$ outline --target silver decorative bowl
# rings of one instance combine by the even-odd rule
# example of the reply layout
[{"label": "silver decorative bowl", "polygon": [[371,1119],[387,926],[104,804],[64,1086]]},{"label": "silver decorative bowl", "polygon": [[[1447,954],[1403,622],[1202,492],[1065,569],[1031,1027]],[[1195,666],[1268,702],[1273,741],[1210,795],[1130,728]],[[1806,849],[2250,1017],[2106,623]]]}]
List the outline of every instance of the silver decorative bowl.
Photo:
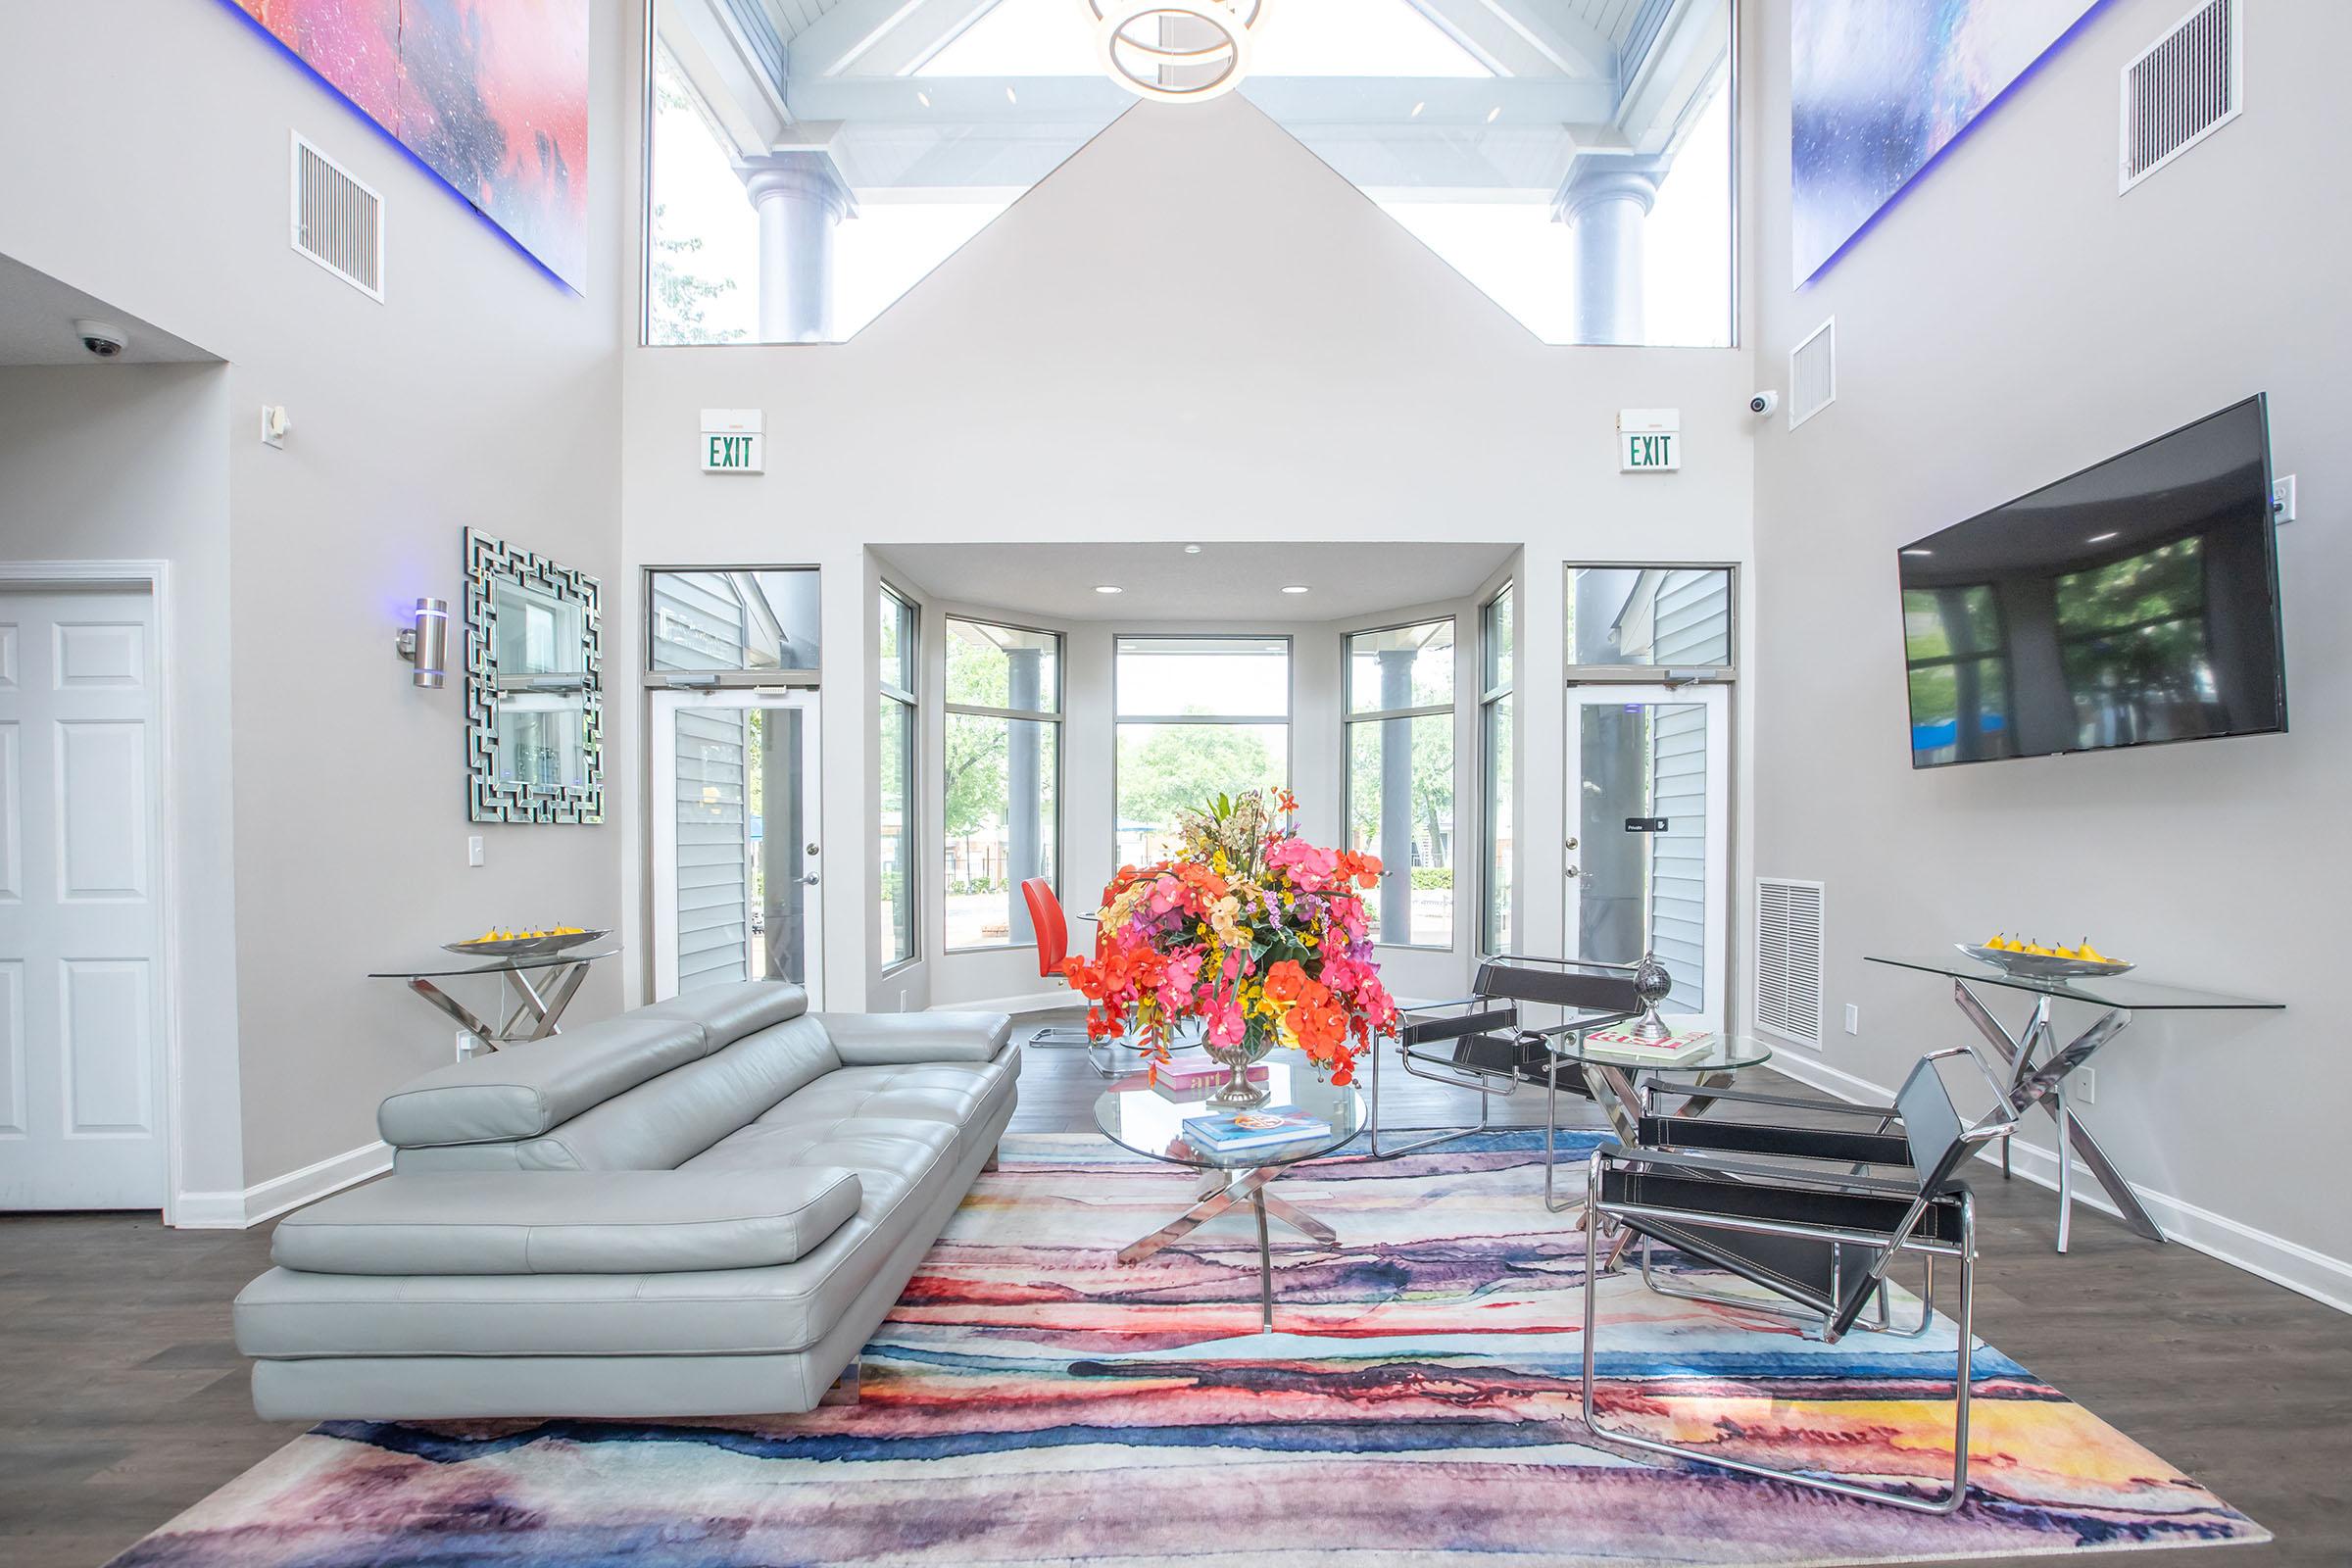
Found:
[{"label": "silver decorative bowl", "polygon": [[587,930],[570,933],[444,944],[444,951],[464,956],[488,957],[532,956],[551,955],[599,940],[609,935],[607,930]]},{"label": "silver decorative bowl", "polygon": [[1960,951],[2014,977],[2052,980],[2118,976],[2133,969],[2135,964],[2124,961],[2099,962],[2069,957],[2051,956],[2001,950],[1971,944],[1956,944]]}]

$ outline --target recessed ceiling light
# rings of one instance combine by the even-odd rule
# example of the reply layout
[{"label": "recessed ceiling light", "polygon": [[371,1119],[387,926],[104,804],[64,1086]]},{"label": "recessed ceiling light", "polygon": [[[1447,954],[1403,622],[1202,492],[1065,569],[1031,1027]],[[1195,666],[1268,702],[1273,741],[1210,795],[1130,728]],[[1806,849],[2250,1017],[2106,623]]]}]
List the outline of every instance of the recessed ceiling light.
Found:
[{"label": "recessed ceiling light", "polygon": [[1303,585],[1286,585],[1282,587],[1281,592],[1287,595],[1301,595],[1310,591],[1308,587]]},{"label": "recessed ceiling light", "polygon": [[2120,530],[2105,532],[2091,537],[2087,542],[2093,544],[2102,543],[2115,539],[2120,536]]},{"label": "recessed ceiling light", "polygon": [[1914,548],[1901,550],[1900,554],[1906,557],[1928,557],[1933,556],[1934,552],[1928,549]]},{"label": "recessed ceiling light", "polygon": [[1500,112],[1500,106],[1496,105],[1491,109],[1486,118],[1486,122],[1492,124],[1498,119]]},{"label": "recessed ceiling light", "polygon": [[1094,590],[1097,594],[1109,595],[1116,595],[1123,592],[1123,588],[1115,585],[1097,585]]},{"label": "recessed ceiling light", "polygon": [[926,91],[917,90],[916,96],[919,104],[926,109],[931,108],[931,101]]},{"label": "recessed ceiling light", "polygon": [[1004,90],[1008,103],[1017,104],[1017,96],[1013,87],[1007,84]]},{"label": "recessed ceiling light", "polygon": [[1189,544],[1183,547],[1185,555],[1200,555],[1202,551],[1202,547],[1199,544]]},{"label": "recessed ceiling light", "polygon": [[1411,112],[1410,118],[1417,118],[1422,115],[1426,107],[1425,101],[1416,103]]}]

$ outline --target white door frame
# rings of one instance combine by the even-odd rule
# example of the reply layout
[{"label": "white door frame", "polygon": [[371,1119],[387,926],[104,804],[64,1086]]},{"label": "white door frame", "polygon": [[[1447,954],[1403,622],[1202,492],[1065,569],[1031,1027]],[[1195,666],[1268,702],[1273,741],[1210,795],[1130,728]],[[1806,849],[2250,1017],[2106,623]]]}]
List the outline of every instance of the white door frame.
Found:
[{"label": "white door frame", "polygon": [[[1709,820],[1704,875],[1710,903],[1704,949],[1709,1006],[1698,1017],[1702,1026],[1720,1033],[1727,1028],[1729,980],[1726,968],[1730,918],[1730,732],[1732,687],[1719,683],[1628,683],[1611,681],[1569,685],[1563,754],[1566,790],[1562,844],[1578,835],[1581,769],[1581,710],[1608,704],[1699,704],[1708,713],[1706,808]],[[1580,912],[1581,884],[1574,876],[1562,876],[1562,945],[1565,952],[1575,947]]]},{"label": "white door frame", "polygon": [[178,881],[179,799],[172,787],[176,742],[176,708],[172,694],[172,627],[170,564],[160,559],[0,562],[0,594],[45,591],[146,592],[152,600],[156,637],[154,655],[158,787],[153,805],[157,819],[160,898],[159,975],[162,988],[161,1079],[164,1086],[162,1127],[167,1158],[163,1223],[176,1225],[183,1197],[182,1082],[183,1077],[180,958],[182,907]]},{"label": "white door frame", "polygon": [[[692,709],[797,710],[804,713],[804,824],[820,847],[827,843],[822,819],[820,689],[813,687],[723,687],[715,688],[655,688],[650,693],[649,879],[652,892],[653,1000],[662,1000],[677,994],[676,906],[676,728],[669,715]],[[819,1005],[823,987],[821,900],[811,899],[807,926],[806,969],[811,1011]]]}]

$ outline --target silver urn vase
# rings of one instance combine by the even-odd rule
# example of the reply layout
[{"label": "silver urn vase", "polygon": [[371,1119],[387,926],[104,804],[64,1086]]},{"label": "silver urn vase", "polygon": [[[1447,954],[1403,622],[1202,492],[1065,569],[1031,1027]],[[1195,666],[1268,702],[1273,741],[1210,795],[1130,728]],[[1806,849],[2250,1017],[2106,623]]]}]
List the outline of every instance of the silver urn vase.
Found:
[{"label": "silver urn vase", "polygon": [[1209,1103],[1229,1109],[1249,1109],[1262,1104],[1271,1098],[1270,1088],[1263,1082],[1251,1082],[1249,1071],[1269,1054],[1275,1044],[1271,1034],[1252,1025],[1238,1045],[1222,1046],[1203,1040],[1202,1047],[1210,1058],[1227,1069],[1227,1081],[1209,1097]]}]

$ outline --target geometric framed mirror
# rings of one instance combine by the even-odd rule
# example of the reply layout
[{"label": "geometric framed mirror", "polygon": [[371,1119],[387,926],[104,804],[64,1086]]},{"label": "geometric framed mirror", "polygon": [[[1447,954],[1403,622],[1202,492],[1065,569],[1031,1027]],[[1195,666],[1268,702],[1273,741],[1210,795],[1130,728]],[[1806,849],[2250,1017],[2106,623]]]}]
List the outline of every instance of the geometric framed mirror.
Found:
[{"label": "geometric framed mirror", "polygon": [[600,587],[596,578],[470,528],[464,533],[466,570],[466,741],[470,820],[478,822],[601,823],[603,799]]}]

